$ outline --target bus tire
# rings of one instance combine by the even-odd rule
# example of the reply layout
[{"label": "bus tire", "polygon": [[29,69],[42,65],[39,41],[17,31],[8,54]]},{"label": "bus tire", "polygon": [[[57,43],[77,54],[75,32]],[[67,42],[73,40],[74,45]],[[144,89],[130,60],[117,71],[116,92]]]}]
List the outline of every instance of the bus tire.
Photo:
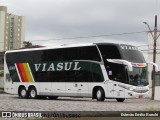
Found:
[{"label": "bus tire", "polygon": [[105,94],[103,89],[99,87],[96,92],[96,97],[97,101],[104,101],[105,97]]},{"label": "bus tire", "polygon": [[117,102],[124,102],[125,98],[116,98]]},{"label": "bus tire", "polygon": [[35,87],[31,87],[30,89],[29,87],[29,98],[34,99],[38,98],[37,97],[37,91]]},{"label": "bus tire", "polygon": [[19,96],[24,99],[28,97],[28,93],[25,87],[21,87],[19,90]]}]

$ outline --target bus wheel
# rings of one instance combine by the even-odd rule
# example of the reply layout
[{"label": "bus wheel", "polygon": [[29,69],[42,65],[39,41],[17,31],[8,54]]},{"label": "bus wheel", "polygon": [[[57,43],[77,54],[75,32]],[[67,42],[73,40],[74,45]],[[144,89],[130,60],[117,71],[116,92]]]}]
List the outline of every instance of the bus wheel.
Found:
[{"label": "bus wheel", "polygon": [[31,87],[29,90],[29,97],[32,99],[36,99],[37,97],[37,91],[35,87]]},{"label": "bus wheel", "polygon": [[96,97],[97,101],[104,101],[105,97],[105,94],[103,89],[102,88],[98,88],[96,92]]},{"label": "bus wheel", "polygon": [[28,95],[27,91],[25,87],[21,87],[23,88],[20,88],[19,95],[22,99],[23,97],[23,99],[28,97]]},{"label": "bus wheel", "polygon": [[123,98],[117,98],[117,100],[116,98],[117,102],[124,102],[125,99]]},{"label": "bus wheel", "polygon": [[49,99],[56,100],[58,97],[59,96],[49,96]]}]

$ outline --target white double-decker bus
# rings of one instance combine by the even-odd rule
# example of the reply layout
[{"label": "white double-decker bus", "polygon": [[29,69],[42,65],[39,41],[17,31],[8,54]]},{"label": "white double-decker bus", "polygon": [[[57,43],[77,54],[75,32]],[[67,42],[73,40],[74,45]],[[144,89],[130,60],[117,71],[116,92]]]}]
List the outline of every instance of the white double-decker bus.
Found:
[{"label": "white double-decker bus", "polygon": [[[114,98],[119,102],[123,102],[126,98],[137,97],[144,97],[148,96],[149,91],[149,87],[147,77],[147,64],[141,52],[134,46],[123,44],[99,43],[91,43],[93,44],[74,45],[62,46],[50,48],[39,48],[7,51],[5,54],[4,62],[4,89],[6,93],[17,94],[22,98],[29,98],[34,99],[40,96],[48,97],[52,99],[56,99],[61,96],[65,97],[89,97],[98,101],[104,101],[105,98]],[[157,68],[156,64],[150,63],[153,65]]]}]

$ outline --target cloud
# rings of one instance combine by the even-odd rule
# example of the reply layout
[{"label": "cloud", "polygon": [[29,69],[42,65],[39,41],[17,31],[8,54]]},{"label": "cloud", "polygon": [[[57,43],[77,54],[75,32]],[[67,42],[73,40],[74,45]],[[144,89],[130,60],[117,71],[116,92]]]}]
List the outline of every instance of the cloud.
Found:
[{"label": "cloud", "polygon": [[[152,28],[154,21],[155,10],[156,11],[155,7],[159,5],[159,2],[156,6],[155,1],[147,0],[135,0],[133,1],[123,0],[67,0],[2,0],[0,4],[6,4],[9,12],[19,15],[26,16],[26,40],[48,39],[55,38],[62,38],[73,37],[98,35],[105,34],[120,33],[127,32],[144,31],[148,30],[146,26],[141,22],[145,21],[149,22]],[[99,38],[95,38],[68,40],[67,39],[59,41],[54,40],[52,43],[58,44],[65,43],[74,43],[98,41],[110,41],[117,42],[115,41],[125,42],[129,42],[147,43],[147,36],[146,32],[141,34],[137,34],[118,36],[112,36]],[[40,42],[36,44],[46,44],[51,43],[51,41],[47,41],[45,42]]]}]

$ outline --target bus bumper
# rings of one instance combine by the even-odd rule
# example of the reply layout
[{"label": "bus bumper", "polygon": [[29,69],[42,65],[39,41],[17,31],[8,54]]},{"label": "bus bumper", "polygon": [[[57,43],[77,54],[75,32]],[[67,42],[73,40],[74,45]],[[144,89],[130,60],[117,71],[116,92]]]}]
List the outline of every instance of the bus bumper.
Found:
[{"label": "bus bumper", "polygon": [[149,98],[149,90],[148,92],[142,93],[128,92],[127,98],[137,98],[141,99],[145,98]]}]

